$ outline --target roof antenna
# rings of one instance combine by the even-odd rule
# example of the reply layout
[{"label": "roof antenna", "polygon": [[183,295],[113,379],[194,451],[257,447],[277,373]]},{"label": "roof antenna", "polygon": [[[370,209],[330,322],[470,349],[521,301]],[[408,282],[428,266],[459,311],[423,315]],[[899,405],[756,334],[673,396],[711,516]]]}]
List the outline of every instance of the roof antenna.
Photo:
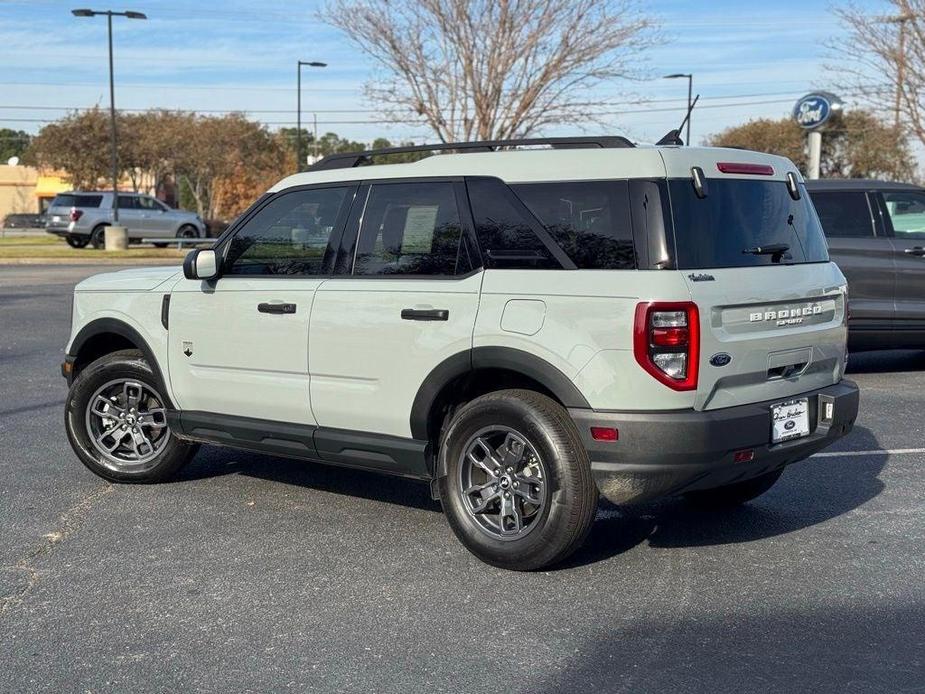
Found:
[{"label": "roof antenna", "polygon": [[684,119],[678,128],[671,130],[658,141],[655,145],[670,145],[683,146],[684,142],[681,137],[681,133],[687,123],[700,95],[696,95],[687,111]]}]

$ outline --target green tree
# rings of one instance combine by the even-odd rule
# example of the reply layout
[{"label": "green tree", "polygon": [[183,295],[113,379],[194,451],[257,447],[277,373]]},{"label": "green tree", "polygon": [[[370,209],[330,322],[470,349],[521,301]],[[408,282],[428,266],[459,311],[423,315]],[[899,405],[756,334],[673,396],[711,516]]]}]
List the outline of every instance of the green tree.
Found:
[{"label": "green tree", "polygon": [[19,157],[21,160],[31,140],[31,135],[23,131],[19,131],[6,128],[0,128],[0,164],[5,164],[11,157]]},{"label": "green tree", "polygon": [[[824,132],[820,174],[823,178],[881,178],[889,180],[910,181],[916,177],[915,159],[908,143],[902,132],[885,123],[867,110],[847,111],[838,123]],[[792,160],[802,172],[807,173],[808,161],[805,145],[806,133],[790,118],[775,119],[758,119],[726,130],[709,138],[707,144],[714,146],[742,148],[784,156]]]}]

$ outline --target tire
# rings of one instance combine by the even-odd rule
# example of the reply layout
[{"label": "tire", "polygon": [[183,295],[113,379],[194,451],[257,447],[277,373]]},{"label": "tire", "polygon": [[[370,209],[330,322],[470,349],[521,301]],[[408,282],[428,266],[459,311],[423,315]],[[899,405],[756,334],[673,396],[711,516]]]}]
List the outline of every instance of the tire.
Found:
[{"label": "tire", "polygon": [[[69,442],[83,464],[100,477],[116,482],[153,483],[169,479],[194,456],[199,446],[182,441],[174,436],[166,425],[164,410],[169,403],[162,397],[154,373],[139,351],[121,350],[101,357],[84,368],[71,385],[65,404],[65,426]],[[135,431],[141,431],[144,435],[136,438]],[[111,454],[104,453],[103,448],[112,450]],[[144,416],[136,420],[138,413]]]},{"label": "tire", "polygon": [[176,235],[177,238],[199,238],[200,236],[199,230],[195,226],[186,224],[188,225],[181,226]]},{"label": "tire", "polygon": [[783,468],[748,480],[711,489],[690,492],[684,495],[686,499],[694,505],[705,510],[731,508],[745,503],[768,491],[778,480],[782,476]]},{"label": "tire", "polygon": [[168,244],[164,243],[154,243],[153,245],[154,247],[162,249],[167,247]]},{"label": "tire", "polygon": [[90,241],[90,238],[86,236],[69,235],[65,237],[65,239],[68,245],[76,249],[80,249],[86,247]]},{"label": "tire", "polygon": [[107,225],[103,225],[101,224],[94,228],[90,236],[90,243],[95,250],[103,249],[105,246],[105,230]]},{"label": "tire", "polygon": [[[598,492],[592,477],[588,455],[571,418],[559,404],[544,395],[528,390],[503,390],[478,397],[460,408],[446,427],[440,448],[441,466],[448,473],[439,480],[441,501],[449,524],[460,541],[480,560],[501,568],[525,571],[540,569],[561,562],[583,543],[595,518]],[[470,453],[483,464],[473,463]],[[490,475],[485,468],[495,469]],[[479,486],[483,491],[471,492]]]}]

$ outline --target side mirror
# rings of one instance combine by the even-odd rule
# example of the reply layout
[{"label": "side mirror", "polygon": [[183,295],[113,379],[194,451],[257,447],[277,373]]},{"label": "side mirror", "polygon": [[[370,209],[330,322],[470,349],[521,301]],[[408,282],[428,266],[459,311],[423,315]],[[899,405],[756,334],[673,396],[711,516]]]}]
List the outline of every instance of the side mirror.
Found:
[{"label": "side mirror", "polygon": [[184,276],[188,279],[211,280],[217,278],[219,274],[218,269],[218,260],[216,252],[211,249],[197,249],[191,251],[186,257],[183,264]]}]

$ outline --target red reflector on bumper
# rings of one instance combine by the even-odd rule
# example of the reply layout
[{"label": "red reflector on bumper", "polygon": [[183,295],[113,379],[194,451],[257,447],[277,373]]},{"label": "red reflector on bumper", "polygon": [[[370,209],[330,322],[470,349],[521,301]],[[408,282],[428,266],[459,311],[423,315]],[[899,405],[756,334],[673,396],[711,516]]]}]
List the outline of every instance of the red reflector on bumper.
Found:
[{"label": "red reflector on bumper", "polygon": [[750,449],[746,450],[736,451],[734,454],[734,462],[737,463],[751,462],[755,458],[754,450]]},{"label": "red reflector on bumper", "polygon": [[619,434],[617,428],[605,427],[590,427],[590,430],[592,438],[597,441],[617,441],[619,438]]}]

